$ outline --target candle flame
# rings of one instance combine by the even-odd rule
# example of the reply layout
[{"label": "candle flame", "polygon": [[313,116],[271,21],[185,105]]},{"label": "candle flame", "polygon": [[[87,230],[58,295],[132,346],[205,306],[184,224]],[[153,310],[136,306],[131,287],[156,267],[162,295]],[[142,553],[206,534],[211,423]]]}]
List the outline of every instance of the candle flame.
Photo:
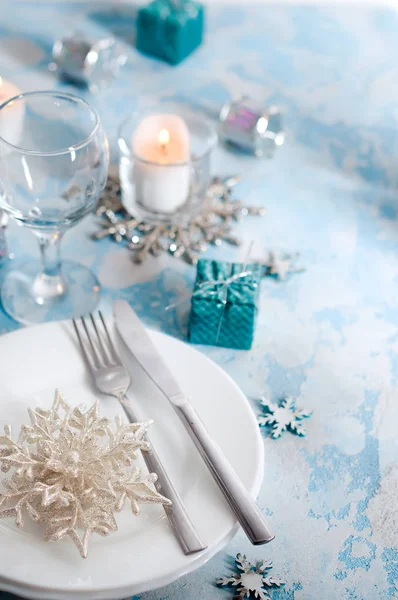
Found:
[{"label": "candle flame", "polygon": [[167,129],[163,129],[159,132],[158,139],[159,143],[162,148],[165,149],[168,144],[170,140],[170,135]]}]

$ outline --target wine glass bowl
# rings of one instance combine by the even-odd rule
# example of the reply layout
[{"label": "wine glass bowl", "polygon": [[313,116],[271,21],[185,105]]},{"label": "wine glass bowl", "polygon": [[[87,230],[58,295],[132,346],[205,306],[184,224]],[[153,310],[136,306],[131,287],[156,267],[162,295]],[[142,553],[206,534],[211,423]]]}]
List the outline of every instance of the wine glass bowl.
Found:
[{"label": "wine glass bowl", "polygon": [[[100,287],[94,275],[84,266],[69,262],[61,262],[59,248],[64,233],[92,210],[106,182],[109,157],[108,146],[97,112],[84,100],[73,95],[54,92],[32,92],[23,94],[8,101],[0,107],[0,206],[21,224],[31,229],[39,241],[42,263],[32,261],[9,273],[4,280],[1,294],[4,308],[16,320],[27,323],[63,318],[92,311],[98,302]],[[15,128],[9,128],[10,119],[15,119]]]}]

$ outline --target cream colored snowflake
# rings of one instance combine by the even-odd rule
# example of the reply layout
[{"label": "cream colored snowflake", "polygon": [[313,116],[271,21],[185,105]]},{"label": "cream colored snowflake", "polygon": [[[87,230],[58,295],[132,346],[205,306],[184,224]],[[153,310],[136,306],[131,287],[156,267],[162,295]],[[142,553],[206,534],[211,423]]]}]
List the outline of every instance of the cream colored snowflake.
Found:
[{"label": "cream colored snowflake", "polygon": [[17,527],[23,527],[25,514],[34,521],[45,526],[45,541],[57,541],[69,536],[77,546],[82,557],[87,557],[89,539],[94,532],[104,536],[118,529],[114,514],[122,510],[126,502],[130,502],[133,514],[139,514],[139,504],[150,503],[172,504],[169,500],[158,493],[153,485],[157,478],[156,474],[141,474],[139,468],[133,465],[139,450],[147,451],[149,447],[145,435],[152,422],[123,424],[118,416],[113,424],[109,419],[100,416],[98,402],[86,411],[84,406],[71,408],[57,389],[51,410],[29,409],[30,425],[23,425],[17,440],[13,439],[11,429],[7,424],[4,428],[4,435],[0,437],[0,461],[3,473],[14,469],[11,476],[3,481],[4,492],[0,494],[0,517],[15,517]]}]

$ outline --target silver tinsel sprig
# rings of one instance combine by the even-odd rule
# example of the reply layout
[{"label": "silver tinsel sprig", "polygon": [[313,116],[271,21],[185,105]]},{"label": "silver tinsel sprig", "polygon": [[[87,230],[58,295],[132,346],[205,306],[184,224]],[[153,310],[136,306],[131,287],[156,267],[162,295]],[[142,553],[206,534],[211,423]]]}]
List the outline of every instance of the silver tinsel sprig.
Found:
[{"label": "silver tinsel sprig", "polygon": [[151,421],[141,423],[123,424],[118,416],[113,424],[109,419],[100,416],[98,402],[88,409],[83,406],[71,408],[57,390],[51,410],[29,409],[30,425],[22,425],[19,437],[15,438],[8,424],[4,428],[4,435],[0,436],[0,456],[1,470],[6,473],[12,471],[12,475],[2,481],[4,490],[0,495],[0,518],[14,517],[17,526],[23,528],[26,515],[35,522],[44,525],[46,541],[58,541],[68,536],[74,542],[83,558],[87,556],[90,537],[94,533],[104,536],[118,529],[114,514],[122,510],[126,502],[130,503],[133,514],[139,514],[141,504],[150,503],[172,504],[169,500],[157,492],[154,487],[157,477],[155,473],[141,474],[140,469],[133,464],[140,450],[150,450],[145,435]]},{"label": "silver tinsel sprig", "polygon": [[150,255],[156,256],[163,252],[167,252],[177,258],[182,258],[192,264],[196,264],[201,253],[205,252],[209,244],[219,246],[224,242],[235,245],[241,245],[241,239],[233,233],[234,224],[246,216],[265,216],[265,209],[261,207],[249,206],[234,198],[233,191],[240,178],[236,176],[225,178],[216,177],[212,179],[200,213],[194,215],[184,224],[178,223],[148,222],[135,218],[125,211],[121,203],[120,183],[116,177],[110,177],[96,212],[100,219],[99,223],[100,229],[92,235],[95,240],[109,237],[118,242],[125,242],[132,251],[137,262],[142,262]]}]

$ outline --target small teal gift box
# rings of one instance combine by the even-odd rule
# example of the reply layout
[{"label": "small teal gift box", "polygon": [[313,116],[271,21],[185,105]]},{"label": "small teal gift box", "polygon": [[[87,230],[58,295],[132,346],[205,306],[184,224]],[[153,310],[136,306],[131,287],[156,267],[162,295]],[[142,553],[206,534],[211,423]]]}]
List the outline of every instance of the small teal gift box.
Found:
[{"label": "small teal gift box", "polygon": [[188,333],[189,341],[196,344],[214,345],[224,347],[247,350],[251,348],[254,336],[259,297],[262,268],[260,264],[251,264],[247,265],[202,259],[198,261],[196,280],[191,302],[191,309]]},{"label": "small teal gift box", "polygon": [[137,49],[144,53],[157,57],[173,65],[180,63],[202,43],[204,24],[204,9],[202,5],[194,1],[186,0],[156,0],[138,10],[137,25],[137,34],[136,43]]}]

